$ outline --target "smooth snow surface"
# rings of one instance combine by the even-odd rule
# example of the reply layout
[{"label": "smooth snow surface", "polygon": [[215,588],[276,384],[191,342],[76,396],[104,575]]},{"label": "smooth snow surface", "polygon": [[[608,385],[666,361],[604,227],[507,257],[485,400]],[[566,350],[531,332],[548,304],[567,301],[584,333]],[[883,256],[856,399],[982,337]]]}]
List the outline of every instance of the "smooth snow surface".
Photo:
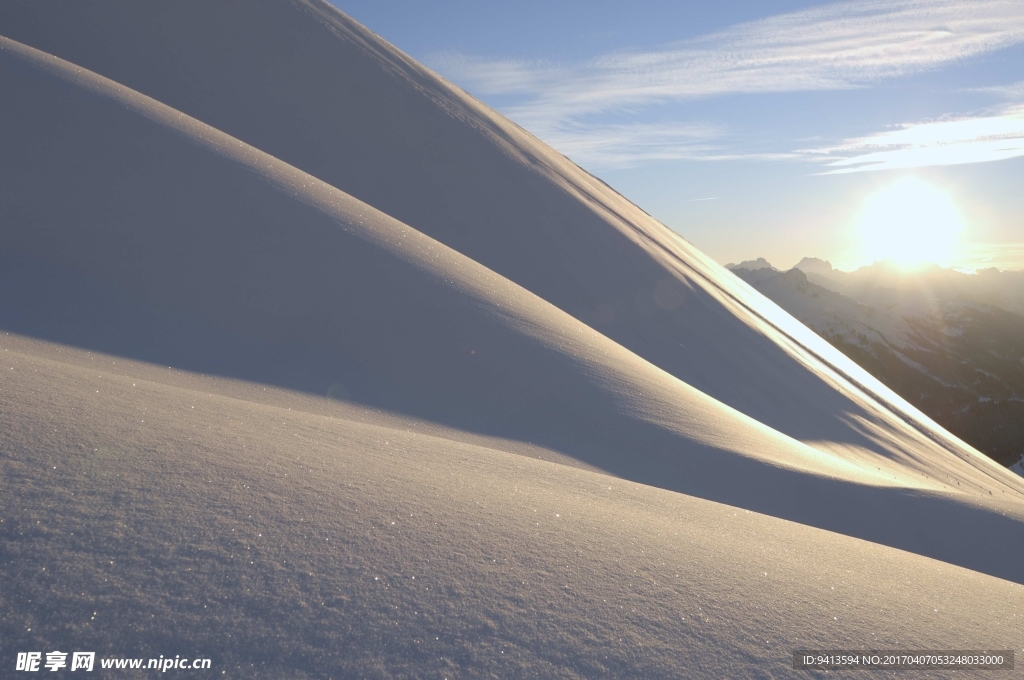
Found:
[{"label": "smooth snow surface", "polygon": [[[9,4],[0,7],[0,127],[0,188],[0,328],[5,362],[0,383],[4,649],[92,644],[113,654],[208,652],[238,677],[479,675],[624,676],[789,675],[790,652],[800,646],[1011,647],[1019,642],[1024,555],[1024,483],[925,418],[787,314],[591,176],[321,2]],[[85,616],[99,599],[108,609],[103,626]]]},{"label": "smooth snow surface", "polygon": [[861,448],[915,467],[923,450],[936,462],[950,456],[973,460],[975,455],[795,320],[594,177],[320,0],[266,0],[162,3],[105,2],[81,4],[16,0],[0,5],[0,33],[94,71],[169,105],[316,177],[459,252],[530,291],[696,389],[799,441],[832,441],[847,449]]},{"label": "smooth snow surface", "polygon": [[752,512],[460,440],[462,435],[334,402],[248,383],[220,380],[0,334],[0,354],[7,372],[0,395],[6,426],[0,430],[0,496],[3,500],[0,645],[5,661],[20,649],[97,649],[101,656],[178,654],[212,658],[212,677],[260,678],[345,677],[807,677],[791,668],[791,651],[800,648],[986,648],[1021,649],[1024,586],[919,556]]}]

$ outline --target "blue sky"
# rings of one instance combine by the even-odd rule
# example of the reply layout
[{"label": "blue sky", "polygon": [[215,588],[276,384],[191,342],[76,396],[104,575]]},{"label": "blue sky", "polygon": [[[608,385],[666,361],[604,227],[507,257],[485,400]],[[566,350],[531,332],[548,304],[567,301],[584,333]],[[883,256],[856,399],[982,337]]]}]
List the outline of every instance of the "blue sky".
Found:
[{"label": "blue sky", "polygon": [[[806,255],[823,257],[846,269],[858,266],[885,248],[865,248],[863,221],[873,197],[911,175],[940,193],[963,226],[944,266],[1024,268],[1024,0],[860,0],[826,3],[791,0],[744,2],[448,2],[335,0],[341,10],[563,152],[722,263],[763,256],[784,269]],[[928,239],[927,223],[906,227]]]}]

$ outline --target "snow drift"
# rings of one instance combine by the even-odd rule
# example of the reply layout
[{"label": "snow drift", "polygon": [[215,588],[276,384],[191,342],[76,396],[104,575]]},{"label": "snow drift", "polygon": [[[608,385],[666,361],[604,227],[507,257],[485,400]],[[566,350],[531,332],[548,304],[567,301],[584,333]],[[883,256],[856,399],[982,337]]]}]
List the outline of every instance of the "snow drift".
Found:
[{"label": "snow drift", "polygon": [[[117,623],[82,635],[112,651],[122,639],[146,647],[197,645],[205,633],[239,673],[410,674],[426,658],[438,672],[672,674],[670,658],[710,639],[687,673],[732,675],[790,643],[887,640],[939,645],[953,624],[934,616],[925,632],[880,626],[872,587],[885,582],[904,613],[935,597],[973,627],[956,644],[1020,631],[1020,586],[1024,549],[1023,482],[938,428],[786,314],[578,167],[320,2],[152,4],[12,4],[0,7],[0,129],[18,132],[0,137],[0,327],[11,364],[0,393],[8,426],[3,430],[5,577],[52,610],[23,628],[29,599],[4,599],[7,642],[50,644],[60,634],[55,613],[63,601],[87,608],[102,576],[130,586],[107,598]],[[617,520],[650,537],[659,569],[684,555],[676,525],[688,517],[695,561],[674,576],[690,584],[635,620],[635,640],[658,641],[643,662],[622,646],[599,658],[626,614],[611,607],[584,623],[570,604],[548,617],[540,612],[558,590],[564,541],[590,545],[584,580],[595,608],[602,573],[618,599],[636,582],[618,556],[629,540]],[[518,479],[555,495],[626,484],[628,499],[592,498],[592,521],[574,538],[535,531],[512,504],[486,510],[489,489],[518,494]],[[849,593],[864,608],[846,631],[829,639],[800,584],[855,566]],[[767,550],[795,551],[766,600],[744,532],[770,537]],[[407,555],[435,591],[371,592],[370,572],[386,567],[385,586],[406,575],[395,555]],[[696,632],[677,625],[671,606],[691,610],[709,592],[723,626]],[[517,545],[516,566],[494,581],[480,565],[504,536]],[[382,517],[414,497],[416,521],[391,543]],[[490,527],[491,534],[455,523],[443,495],[464,488],[465,526]],[[787,601],[783,639],[760,638],[781,619],[755,612]],[[732,538],[715,514],[756,511]],[[526,594],[510,587],[525,573],[546,574],[547,586]],[[256,538],[234,539],[246,508],[257,509]],[[243,570],[265,527],[275,543]],[[48,560],[59,565],[59,584],[36,572]],[[282,593],[259,605],[246,594],[279,587]],[[905,572],[923,580],[923,591],[900,590]],[[519,656],[500,667],[502,634]],[[129,546],[122,537],[128,529],[144,532]],[[464,557],[441,560],[438,545]],[[462,600],[474,614],[445,609]],[[167,624],[143,623],[147,611]]]},{"label": "snow drift", "polygon": [[[931,474],[930,466],[943,465],[956,475],[965,471],[949,454],[1007,482],[1006,477],[786,314],[597,179],[320,0],[168,3],[157,6],[128,2],[71,5],[17,0],[0,7],[2,34],[101,74],[197,119],[314,176],[504,276],[688,384],[772,428],[803,442],[835,442],[834,451],[869,451]],[[929,465],[919,466],[921,450],[928,450]]]}]

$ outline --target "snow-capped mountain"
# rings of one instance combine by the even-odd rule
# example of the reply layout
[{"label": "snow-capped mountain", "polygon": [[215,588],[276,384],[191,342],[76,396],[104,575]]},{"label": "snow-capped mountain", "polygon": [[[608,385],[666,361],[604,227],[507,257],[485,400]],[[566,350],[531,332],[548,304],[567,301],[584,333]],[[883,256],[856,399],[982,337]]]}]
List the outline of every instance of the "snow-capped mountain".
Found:
[{"label": "snow-capped mountain", "polygon": [[939,285],[935,281],[978,281],[975,277],[936,268],[925,271],[919,277],[902,273],[891,266],[879,265],[850,274],[833,270],[827,262],[806,258],[793,269],[783,273],[771,267],[732,269],[735,273],[814,330],[909,401],[949,429],[1006,466],[1014,462],[1024,453],[1024,317],[976,299],[1013,302],[1015,273],[990,272],[978,283]]},{"label": "snow-capped mountain", "polygon": [[982,269],[969,273],[927,264],[911,269],[901,267],[890,261],[881,261],[851,272],[843,272],[832,267],[831,263],[817,258],[804,258],[794,267],[805,272],[811,281],[873,306],[882,306],[903,300],[913,299],[970,302],[993,306],[1020,315],[1024,315],[1024,271],[1003,271],[993,268]]}]

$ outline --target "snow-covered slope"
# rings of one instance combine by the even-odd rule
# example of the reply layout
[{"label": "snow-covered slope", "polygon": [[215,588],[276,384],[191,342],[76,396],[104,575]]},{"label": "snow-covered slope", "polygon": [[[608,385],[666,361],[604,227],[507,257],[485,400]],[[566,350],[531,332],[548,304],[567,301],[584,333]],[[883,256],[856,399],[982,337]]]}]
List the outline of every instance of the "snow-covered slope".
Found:
[{"label": "snow-covered slope", "polygon": [[693,387],[784,434],[804,442],[822,442],[833,450],[894,459],[930,476],[929,465],[938,464],[948,471],[987,464],[811,332],[597,179],[320,0],[266,0],[163,3],[110,2],[82,4],[19,0],[0,5],[0,33],[106,76],[196,118],[334,186],[506,277]]},{"label": "snow-covered slope", "polygon": [[[329,393],[478,433],[530,442],[623,477],[808,523],[1013,578],[1023,544],[990,544],[971,522],[1024,527],[1018,478],[983,460],[927,466],[928,475],[894,460],[804,445],[706,396],[488,269],[305,173],[120,85],[19,44],[2,38],[3,88],[13,96],[0,124],[27,132],[4,141],[5,253],[3,318],[42,337],[57,335],[82,347],[100,342],[125,355],[322,394]],[[947,526],[934,524],[935,513],[948,518]],[[961,541],[939,540],[953,532]],[[812,500],[829,497],[827,508]]]},{"label": "snow-covered slope", "polygon": [[[1,128],[0,177],[0,324],[4,360],[0,380],[1,657],[36,648],[92,648],[109,655],[208,654],[238,677],[478,675],[740,676],[771,663],[771,675],[789,675],[796,646],[1009,646],[1021,637],[1020,564],[1024,563],[1024,483],[921,416],[787,314],[590,176],[323,4],[282,2],[122,4],[0,6],[0,30],[68,44],[85,66],[124,66],[134,88],[9,38],[0,38]],[[595,331],[575,304],[606,304],[616,321]],[[375,203],[342,185],[364,174]]]},{"label": "snow-covered slope", "polygon": [[0,334],[4,376],[0,386],[0,520],[0,658],[13,669],[15,651],[92,650],[101,657],[206,657],[212,672],[178,671],[182,676],[254,678],[593,677],[807,677],[790,666],[798,648],[1001,648],[1021,650],[1024,587],[916,555],[731,507],[507,452],[502,445],[462,442],[463,434],[368,412],[364,408],[252,384],[212,378]]}]

